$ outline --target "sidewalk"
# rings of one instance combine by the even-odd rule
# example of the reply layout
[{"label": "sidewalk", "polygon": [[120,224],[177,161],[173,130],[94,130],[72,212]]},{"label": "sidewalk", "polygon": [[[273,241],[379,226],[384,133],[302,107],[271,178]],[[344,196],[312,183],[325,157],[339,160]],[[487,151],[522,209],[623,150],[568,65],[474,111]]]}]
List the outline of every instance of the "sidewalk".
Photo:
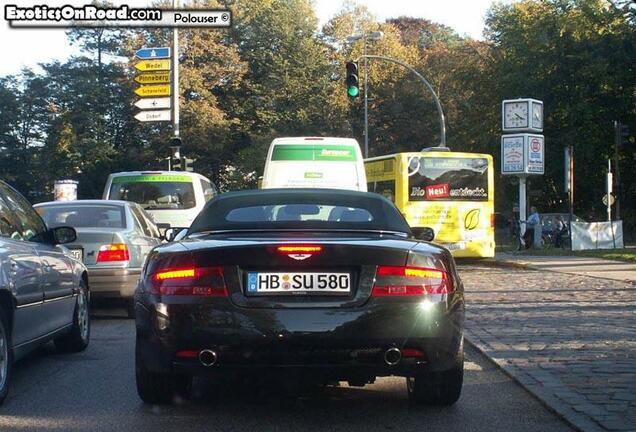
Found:
[{"label": "sidewalk", "polygon": [[466,339],[539,399],[577,428],[584,431],[636,431],[636,265],[592,258],[566,257],[539,257],[508,255],[498,255],[494,261],[468,264],[459,262],[466,293]]},{"label": "sidewalk", "polygon": [[587,276],[636,283],[636,263],[623,262],[597,258],[568,256],[541,256],[519,255],[508,253],[497,253],[494,260],[499,263],[537,270],[543,270],[582,276]]}]

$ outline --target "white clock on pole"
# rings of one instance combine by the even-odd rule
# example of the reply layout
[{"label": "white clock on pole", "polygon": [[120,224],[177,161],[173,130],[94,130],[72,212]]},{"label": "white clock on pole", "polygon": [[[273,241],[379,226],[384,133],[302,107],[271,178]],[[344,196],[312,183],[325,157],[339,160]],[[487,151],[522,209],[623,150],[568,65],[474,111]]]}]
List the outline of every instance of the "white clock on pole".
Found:
[{"label": "white clock on pole", "polygon": [[502,126],[503,132],[543,132],[543,102],[535,99],[527,98],[504,100],[502,103]]}]

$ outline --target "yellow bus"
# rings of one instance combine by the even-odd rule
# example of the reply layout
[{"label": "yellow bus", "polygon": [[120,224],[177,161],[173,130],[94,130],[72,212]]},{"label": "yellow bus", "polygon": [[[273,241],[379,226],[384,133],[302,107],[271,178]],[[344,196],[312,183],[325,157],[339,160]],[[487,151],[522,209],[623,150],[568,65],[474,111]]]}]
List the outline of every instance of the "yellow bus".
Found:
[{"label": "yellow bus", "polygon": [[449,249],[455,257],[493,257],[495,249],[494,226],[494,179],[493,160],[491,155],[485,154],[439,151],[399,153],[366,159],[365,164],[368,186],[368,191],[382,194],[393,201],[405,217],[411,227],[431,227],[435,233],[435,241]]}]

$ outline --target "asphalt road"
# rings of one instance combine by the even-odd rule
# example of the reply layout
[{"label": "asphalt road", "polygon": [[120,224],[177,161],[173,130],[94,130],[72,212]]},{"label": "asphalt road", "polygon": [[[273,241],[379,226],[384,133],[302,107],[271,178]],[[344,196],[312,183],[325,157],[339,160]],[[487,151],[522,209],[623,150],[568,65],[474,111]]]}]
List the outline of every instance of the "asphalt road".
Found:
[{"label": "asphalt road", "polygon": [[287,430],[302,431],[321,430],[338,431],[456,431],[571,431],[568,426],[472,348],[467,347],[466,375],[462,397],[455,406],[447,408],[425,408],[409,406],[403,378],[384,378],[365,388],[329,387],[290,395],[276,387],[239,387],[235,384],[217,384],[203,380],[195,381],[195,398],[178,406],[146,406],[138,399],[135,388],[133,359],[134,341],[134,321],[113,317],[113,311],[98,311],[94,320],[91,345],[83,354],[56,354],[51,343],[18,363],[14,370],[14,381],[9,397],[0,409],[0,431],[7,431],[180,431],[240,431]]}]

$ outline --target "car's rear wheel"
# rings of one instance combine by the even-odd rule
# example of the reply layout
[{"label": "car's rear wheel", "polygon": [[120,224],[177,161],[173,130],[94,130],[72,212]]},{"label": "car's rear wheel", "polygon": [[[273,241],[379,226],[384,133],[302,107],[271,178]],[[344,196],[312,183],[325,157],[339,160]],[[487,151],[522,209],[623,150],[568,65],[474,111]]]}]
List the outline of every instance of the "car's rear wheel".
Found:
[{"label": "car's rear wheel", "polygon": [[71,330],[66,334],[54,339],[54,344],[59,351],[66,352],[79,352],[86,349],[90,340],[90,322],[89,301],[90,301],[88,288],[86,282],[82,279],[80,282],[75,308]]},{"label": "car's rear wheel", "polygon": [[157,373],[149,371],[144,363],[137,346],[135,351],[136,381],[138,394],[143,402],[151,404],[167,404],[175,402],[178,398],[187,399],[191,395],[192,377],[187,375],[181,375],[166,373]]},{"label": "car's rear wheel", "polygon": [[413,403],[418,404],[445,406],[454,404],[460,398],[463,381],[463,359],[460,364],[449,370],[444,371],[426,372],[419,373],[414,377],[407,377],[407,387],[409,398]]},{"label": "car's rear wheel", "polygon": [[11,341],[8,321],[1,307],[0,308],[0,405],[4,401],[7,396],[11,379],[12,365],[12,358]]}]

